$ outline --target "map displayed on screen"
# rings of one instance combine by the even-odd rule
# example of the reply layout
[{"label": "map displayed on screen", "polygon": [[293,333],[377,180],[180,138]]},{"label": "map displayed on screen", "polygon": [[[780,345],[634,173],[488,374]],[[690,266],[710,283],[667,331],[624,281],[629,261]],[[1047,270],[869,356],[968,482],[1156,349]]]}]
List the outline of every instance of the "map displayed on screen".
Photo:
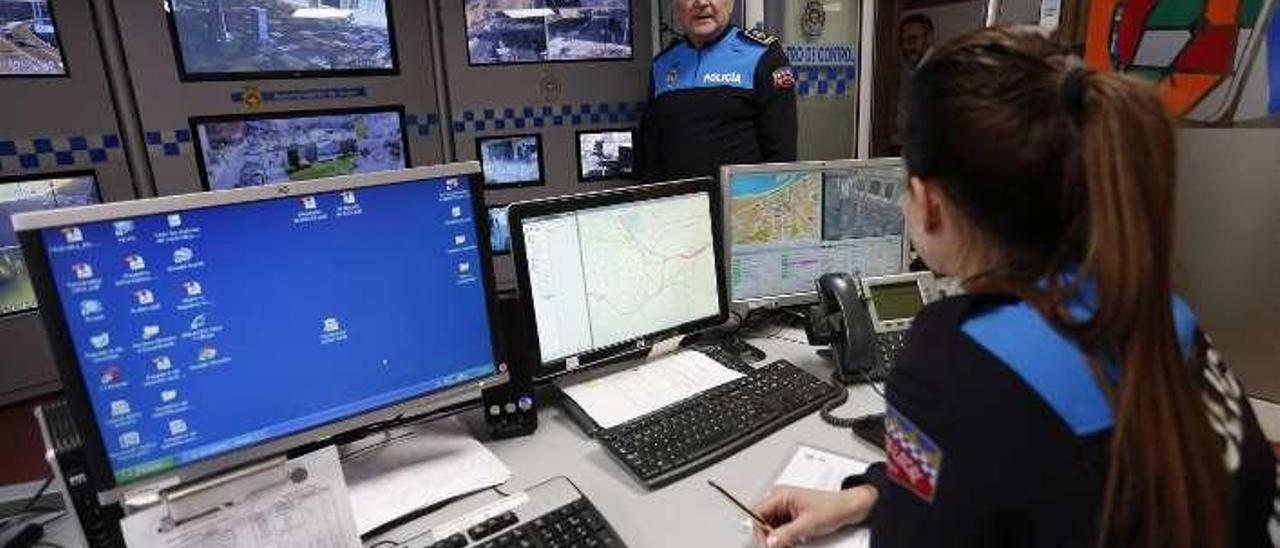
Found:
[{"label": "map displayed on screen", "polygon": [[37,302],[26,264],[12,227],[10,216],[19,213],[88,205],[98,203],[98,192],[95,179],[91,174],[73,177],[25,180],[0,184],[0,317],[36,309]]},{"label": "map displayed on screen", "polygon": [[466,0],[466,27],[469,57],[472,64],[497,64],[616,59],[632,58],[632,33],[629,0]]},{"label": "map displayed on screen", "polygon": [[392,72],[396,64],[389,26],[387,0],[172,0],[172,13],[182,64],[186,75],[192,76],[229,74],[368,71]]},{"label": "map displayed on screen", "polygon": [[33,76],[66,74],[63,57],[54,22],[48,4],[48,0],[0,0],[0,76],[23,75]]},{"label": "map displayed on screen", "polygon": [[217,190],[406,168],[400,113],[392,111],[277,118],[247,119],[213,122],[197,122],[196,129],[209,190]]}]

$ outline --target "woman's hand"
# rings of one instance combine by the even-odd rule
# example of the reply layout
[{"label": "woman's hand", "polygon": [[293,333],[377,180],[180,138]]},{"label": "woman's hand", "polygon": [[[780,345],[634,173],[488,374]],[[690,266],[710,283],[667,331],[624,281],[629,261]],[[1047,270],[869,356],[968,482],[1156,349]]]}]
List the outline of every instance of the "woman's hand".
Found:
[{"label": "woman's hand", "polygon": [[766,530],[755,524],[754,536],[760,544],[769,548],[783,548],[797,545],[812,537],[830,533],[843,526],[859,523],[866,519],[878,496],[877,490],[873,487],[866,485],[842,491],[825,491],[788,487],[776,487],[754,508],[757,513],[773,526],[772,530]]}]

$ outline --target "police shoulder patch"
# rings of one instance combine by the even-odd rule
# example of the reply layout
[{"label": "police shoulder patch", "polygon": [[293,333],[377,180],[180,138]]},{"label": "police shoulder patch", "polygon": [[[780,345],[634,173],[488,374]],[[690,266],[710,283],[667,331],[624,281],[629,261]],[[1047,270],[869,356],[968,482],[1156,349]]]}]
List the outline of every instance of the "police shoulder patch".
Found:
[{"label": "police shoulder patch", "polygon": [[760,30],[752,28],[743,31],[744,36],[762,45],[768,46],[775,43],[779,40],[776,36],[768,34]]},{"label": "police shoulder patch", "polygon": [[794,72],[790,66],[783,66],[775,70],[771,75],[773,87],[778,90],[785,90],[790,89],[795,86],[796,81]]},{"label": "police shoulder patch", "polygon": [[926,502],[932,502],[937,489],[943,458],[943,450],[926,434],[891,405],[887,407],[885,419],[887,466],[887,475],[893,481]]}]

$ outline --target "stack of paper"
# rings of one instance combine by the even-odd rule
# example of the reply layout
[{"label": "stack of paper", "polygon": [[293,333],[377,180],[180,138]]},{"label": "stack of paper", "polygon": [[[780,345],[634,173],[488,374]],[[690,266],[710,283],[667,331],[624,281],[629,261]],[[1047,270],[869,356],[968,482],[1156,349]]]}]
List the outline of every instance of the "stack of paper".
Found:
[{"label": "stack of paper", "polygon": [[[839,490],[842,482],[848,476],[864,473],[869,464],[860,461],[800,444],[786,466],[775,481],[774,485],[785,485],[804,488],[832,491]],[[848,531],[840,531],[829,536],[810,539],[805,545],[812,548],[869,548],[871,537],[869,527],[859,527]]]}]

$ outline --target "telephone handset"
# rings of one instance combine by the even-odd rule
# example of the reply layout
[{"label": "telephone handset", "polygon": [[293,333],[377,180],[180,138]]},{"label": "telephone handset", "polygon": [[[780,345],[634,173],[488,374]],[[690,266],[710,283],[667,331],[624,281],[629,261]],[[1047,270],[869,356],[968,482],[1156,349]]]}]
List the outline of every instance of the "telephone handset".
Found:
[{"label": "telephone handset", "polygon": [[873,347],[875,335],[871,321],[870,312],[863,300],[858,280],[848,273],[830,273],[822,275],[816,282],[819,303],[809,309],[809,326],[806,332],[810,345],[830,345],[836,367],[835,378],[844,385],[861,381],[860,372],[869,373],[874,365]]}]

